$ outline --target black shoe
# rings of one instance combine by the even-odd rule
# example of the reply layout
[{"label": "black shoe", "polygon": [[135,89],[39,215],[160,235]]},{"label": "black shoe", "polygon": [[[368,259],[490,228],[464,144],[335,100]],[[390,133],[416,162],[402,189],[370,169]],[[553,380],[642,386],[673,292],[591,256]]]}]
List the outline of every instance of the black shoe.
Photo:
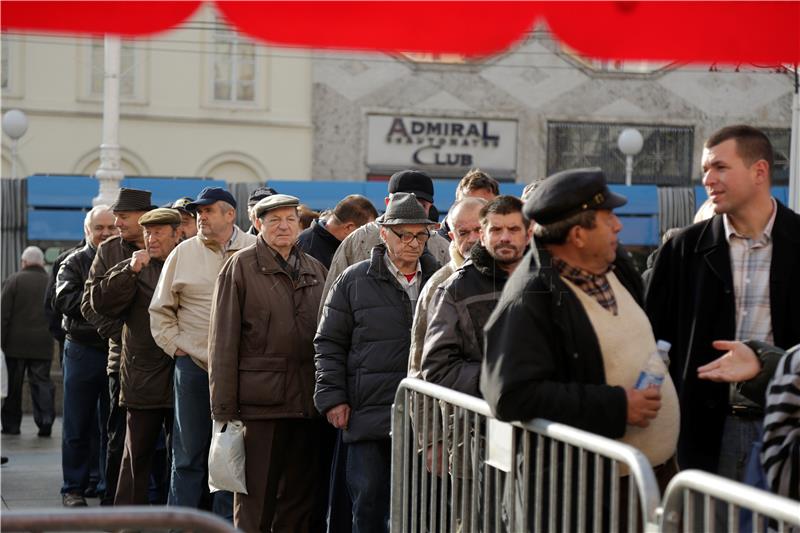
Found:
[{"label": "black shoe", "polygon": [[19,428],[15,429],[15,430],[3,428],[0,432],[0,433],[10,435],[20,435],[20,431]]},{"label": "black shoe", "polygon": [[39,428],[38,435],[40,437],[50,437],[52,433],[52,426],[50,425],[46,425],[48,426],[43,426]]},{"label": "black shoe", "polygon": [[0,458],[0,464],[4,464],[8,463],[9,459],[8,457],[3,456],[1,457]]},{"label": "black shoe", "polygon": [[98,497],[98,493],[97,490],[96,485],[91,485],[85,489],[83,493],[84,497],[89,498],[94,498]]},{"label": "black shoe", "polygon": [[81,493],[75,492],[70,492],[62,495],[62,503],[64,507],[88,507],[87,503],[84,497]]}]

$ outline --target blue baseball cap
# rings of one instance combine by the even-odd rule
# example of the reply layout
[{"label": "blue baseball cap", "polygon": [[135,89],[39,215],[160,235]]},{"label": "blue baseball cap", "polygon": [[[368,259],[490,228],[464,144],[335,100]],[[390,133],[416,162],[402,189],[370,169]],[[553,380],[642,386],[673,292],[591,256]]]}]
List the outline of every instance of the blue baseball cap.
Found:
[{"label": "blue baseball cap", "polygon": [[205,187],[199,194],[196,200],[185,205],[186,209],[195,210],[200,206],[210,205],[219,201],[223,201],[231,205],[236,209],[236,201],[232,195],[227,191],[219,187]]}]

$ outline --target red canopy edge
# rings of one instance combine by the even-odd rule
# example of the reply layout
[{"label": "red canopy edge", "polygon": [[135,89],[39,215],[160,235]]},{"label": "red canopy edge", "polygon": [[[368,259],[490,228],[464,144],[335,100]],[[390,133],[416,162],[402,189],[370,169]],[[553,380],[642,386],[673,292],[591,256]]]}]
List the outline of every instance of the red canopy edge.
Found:
[{"label": "red canopy edge", "polygon": [[[568,46],[589,58],[738,63],[800,63],[800,2],[661,2],[657,1],[551,2],[476,1],[472,2],[423,1],[295,1],[237,2],[217,1],[220,12],[242,32],[254,38],[274,44],[323,49],[456,53],[474,57],[500,53],[522,38],[542,16],[554,34]],[[125,36],[148,35],[178,25],[195,11],[201,2],[55,1],[2,1],[2,29],[90,34],[110,33]]]}]

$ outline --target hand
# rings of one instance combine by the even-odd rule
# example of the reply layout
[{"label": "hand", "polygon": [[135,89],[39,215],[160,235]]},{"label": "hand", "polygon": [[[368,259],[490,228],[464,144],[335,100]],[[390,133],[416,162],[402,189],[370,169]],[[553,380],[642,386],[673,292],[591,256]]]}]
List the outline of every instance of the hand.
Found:
[{"label": "hand", "polygon": [[144,267],[148,265],[150,260],[150,256],[146,250],[138,250],[133,253],[130,261],[130,265],[132,270],[137,273],[141,271]]},{"label": "hand", "polygon": [[709,363],[697,369],[699,378],[717,382],[740,382],[749,380],[755,377],[761,369],[761,364],[754,351],[743,343],[738,341],[730,341],[718,340],[711,343],[716,350],[728,350],[724,355]]},{"label": "hand", "polygon": [[177,357],[181,356],[185,356],[190,355],[187,353],[179,348],[175,351],[174,355]]},{"label": "hand", "polygon": [[439,454],[436,474],[441,477],[444,469],[444,463],[446,459],[444,449],[441,445],[441,443],[438,445],[431,445],[427,448],[426,457],[427,472],[433,472],[433,458],[435,451],[433,450],[437,449],[439,450]]},{"label": "hand", "polygon": [[642,390],[634,389],[626,389],[627,405],[627,423],[631,425],[642,427],[647,427],[650,420],[656,417],[657,413],[661,406],[661,397],[659,389],[653,387]]},{"label": "hand", "polygon": [[338,429],[347,429],[351,409],[349,405],[345,403],[342,403],[332,408],[326,413],[326,417],[329,423]]}]

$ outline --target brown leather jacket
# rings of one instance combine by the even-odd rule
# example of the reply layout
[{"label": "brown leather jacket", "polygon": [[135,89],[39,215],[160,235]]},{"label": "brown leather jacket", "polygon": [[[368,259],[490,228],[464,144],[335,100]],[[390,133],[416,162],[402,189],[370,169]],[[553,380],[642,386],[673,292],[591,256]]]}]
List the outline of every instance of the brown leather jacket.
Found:
[{"label": "brown leather jacket", "polygon": [[313,340],[317,325],[317,315],[327,270],[317,260],[295,248],[292,253],[299,253],[299,274],[295,280],[280,266],[272,250],[260,236],[255,245],[245,248],[225,263],[217,280],[213,299],[209,343],[209,375],[212,416],[217,421],[289,418],[310,418],[319,416],[313,404],[314,381],[315,377]]},{"label": "brown leather jacket", "polygon": [[107,317],[123,319],[120,379],[120,404],[129,408],[140,409],[173,408],[173,378],[174,360],[155,343],[150,330],[150,315],[148,309],[164,263],[156,259],[152,259],[138,274],[131,269],[129,260],[125,260],[110,269],[99,281],[99,290],[93,293],[92,304],[95,311]]}]

